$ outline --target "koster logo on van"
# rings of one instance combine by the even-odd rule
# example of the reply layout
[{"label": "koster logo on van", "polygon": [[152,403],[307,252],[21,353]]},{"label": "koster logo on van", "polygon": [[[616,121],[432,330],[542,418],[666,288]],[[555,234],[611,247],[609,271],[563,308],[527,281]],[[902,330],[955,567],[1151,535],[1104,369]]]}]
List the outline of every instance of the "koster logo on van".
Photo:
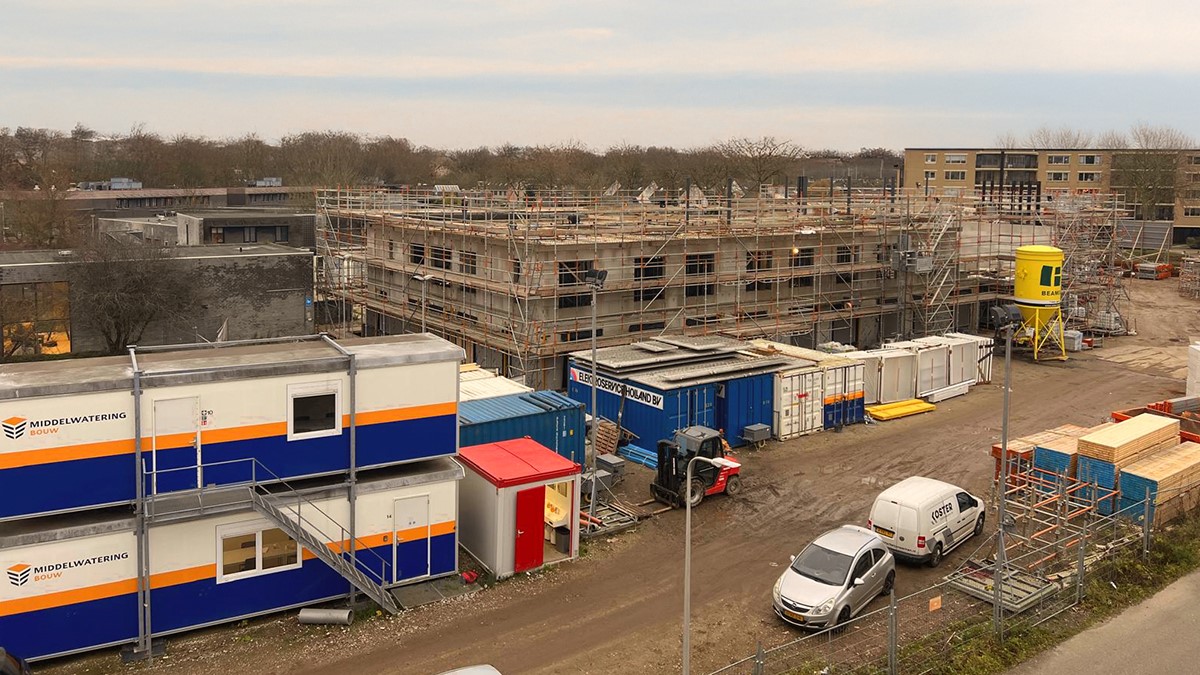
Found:
[{"label": "koster logo on van", "polygon": [[936,509],[931,512],[931,522],[935,523],[940,519],[952,512],[953,508],[952,504],[947,503]]}]

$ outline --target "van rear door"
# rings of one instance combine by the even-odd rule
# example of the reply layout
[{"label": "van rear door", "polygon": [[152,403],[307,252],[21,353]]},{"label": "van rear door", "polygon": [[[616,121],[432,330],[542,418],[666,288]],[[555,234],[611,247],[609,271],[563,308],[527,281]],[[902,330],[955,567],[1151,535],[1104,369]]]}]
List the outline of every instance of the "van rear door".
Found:
[{"label": "van rear door", "polygon": [[872,509],[871,522],[872,528],[888,546],[905,552],[916,553],[917,521],[916,511],[912,508],[894,501],[879,498]]}]

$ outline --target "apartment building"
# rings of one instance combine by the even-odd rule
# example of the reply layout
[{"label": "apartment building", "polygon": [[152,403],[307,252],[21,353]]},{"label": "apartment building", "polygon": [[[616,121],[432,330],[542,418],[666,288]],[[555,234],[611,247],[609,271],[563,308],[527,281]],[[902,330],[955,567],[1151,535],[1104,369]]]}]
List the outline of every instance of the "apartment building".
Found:
[{"label": "apartment building", "polygon": [[1188,238],[1200,236],[1200,150],[1052,149],[910,148],[904,151],[903,187],[931,196],[976,196],[1008,203],[1014,211],[1033,215],[1048,201],[1064,195],[1115,193],[1124,201],[1126,239],[1129,244],[1146,248],[1146,234],[1151,244],[1166,237],[1167,245],[1186,243]]}]

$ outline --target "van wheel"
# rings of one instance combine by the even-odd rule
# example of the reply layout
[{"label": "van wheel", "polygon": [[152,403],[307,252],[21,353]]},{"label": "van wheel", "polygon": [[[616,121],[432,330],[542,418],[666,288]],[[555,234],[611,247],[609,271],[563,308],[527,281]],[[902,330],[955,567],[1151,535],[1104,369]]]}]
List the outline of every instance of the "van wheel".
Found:
[{"label": "van wheel", "polygon": [[726,495],[735,496],[741,492],[742,488],[742,484],[739,475],[735,474],[728,477],[726,482],[725,491]]},{"label": "van wheel", "polygon": [[985,525],[985,515],[981,514],[977,520],[973,532],[973,536],[978,536],[983,532]]},{"label": "van wheel", "polygon": [[894,588],[895,576],[895,572],[894,571],[889,571],[882,589],[881,594],[882,595],[886,596],[891,594]]},{"label": "van wheel", "polygon": [[937,543],[933,548],[932,552],[928,560],[928,565],[931,567],[937,567],[941,564],[943,557],[943,548],[941,543]]},{"label": "van wheel", "polygon": [[833,625],[833,632],[840,633],[844,631],[851,618],[851,608],[848,606],[844,606],[838,615],[836,621]]}]

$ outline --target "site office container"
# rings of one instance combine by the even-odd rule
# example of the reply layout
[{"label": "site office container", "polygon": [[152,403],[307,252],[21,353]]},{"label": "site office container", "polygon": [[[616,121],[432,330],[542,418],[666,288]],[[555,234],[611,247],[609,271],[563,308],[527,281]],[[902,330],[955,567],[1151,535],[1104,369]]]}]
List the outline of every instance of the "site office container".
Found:
[{"label": "site office container", "polygon": [[758,424],[773,425],[775,405],[775,373],[767,372],[749,376],[730,379],[718,384],[716,392],[716,404],[715,417],[717,429],[723,430],[727,441],[731,447],[739,447],[747,443],[742,434],[747,426]]},{"label": "site office container", "polygon": [[[658,440],[673,438],[675,430],[697,425],[717,429],[716,414],[717,383],[713,382],[666,390],[624,379],[611,377],[600,371],[598,375],[597,406],[599,417],[616,421],[636,436],[635,444],[652,449]],[[591,373],[589,365],[581,365],[571,358],[568,363],[568,397],[591,406]]]},{"label": "site office container", "polygon": [[[7,571],[8,581],[0,585],[0,632],[6,648],[27,658],[38,659],[136,641],[138,637],[137,553],[133,517],[99,511],[0,524],[0,565]],[[345,579],[244,502],[224,504],[202,515],[161,515],[149,527],[151,632],[154,637],[345,597],[351,587]],[[449,458],[375,470],[358,483],[356,562],[374,578],[393,586],[457,572],[457,488],[463,469]],[[310,488],[278,499],[282,509],[298,505],[304,528],[320,540],[347,552],[350,546],[338,524],[349,522],[349,506],[344,485]]]},{"label": "site office container", "polygon": [[502,377],[493,371],[481,368],[474,364],[468,364],[461,368],[459,379],[460,392],[459,397],[460,402],[533,392],[534,389],[508,378]]},{"label": "site office container", "polygon": [[880,349],[844,353],[843,356],[864,362],[864,400],[866,404],[884,404],[913,399],[915,395],[917,358],[913,352],[897,349]]},{"label": "site office container", "polygon": [[958,338],[971,340],[976,343],[976,383],[990,383],[992,379],[992,367],[995,344],[995,338],[964,333],[951,332],[945,335],[949,338]]},{"label": "site office container", "polygon": [[528,437],[575,463],[584,464],[586,429],[584,404],[552,391],[540,391],[473,400],[464,400],[459,407],[460,446],[469,446]]},{"label": "site office container", "polygon": [[903,349],[916,354],[915,387],[915,397],[923,397],[931,393],[950,386],[950,372],[949,349],[946,345],[929,344],[915,341],[901,341],[884,344],[885,349]]},{"label": "site office container", "polygon": [[[750,343],[757,349],[772,353],[778,353],[813,365],[822,370],[822,415],[824,428],[832,428],[863,422],[865,414],[864,364],[843,354],[833,354],[787,344],[764,340],[755,340]],[[777,397],[776,404],[780,403]]]},{"label": "site office container", "polygon": [[835,428],[863,422],[865,414],[864,363],[849,359],[826,360],[820,364],[824,371],[824,400],[823,414],[825,428]]},{"label": "site office container", "polygon": [[577,557],[579,546],[579,510],[580,466],[530,439],[508,441],[463,447],[459,458],[466,468],[466,476],[462,483],[461,526],[463,547],[499,579]]},{"label": "site office container", "polygon": [[814,365],[780,371],[774,375],[774,431],[777,439],[784,440],[823,430],[824,426],[824,371]]},{"label": "site office container", "polygon": [[0,445],[0,520],[130,503],[136,497],[136,418],[141,420],[142,473],[150,496],[225,484],[320,476],[349,470],[351,419],[356,428],[356,464],[361,469],[456,454],[457,371],[463,350],[432,335],[408,335],[343,341],[342,346],[357,357],[353,393],[347,358],[323,340],[220,346],[138,354],[140,395],[135,396],[132,363],[126,356],[7,366],[0,397],[6,434]]},{"label": "site office container", "polygon": [[978,371],[977,367],[979,344],[974,340],[961,337],[943,336],[929,336],[912,340],[919,343],[946,347],[948,367],[948,386],[963,384],[973,384],[977,381]]}]

